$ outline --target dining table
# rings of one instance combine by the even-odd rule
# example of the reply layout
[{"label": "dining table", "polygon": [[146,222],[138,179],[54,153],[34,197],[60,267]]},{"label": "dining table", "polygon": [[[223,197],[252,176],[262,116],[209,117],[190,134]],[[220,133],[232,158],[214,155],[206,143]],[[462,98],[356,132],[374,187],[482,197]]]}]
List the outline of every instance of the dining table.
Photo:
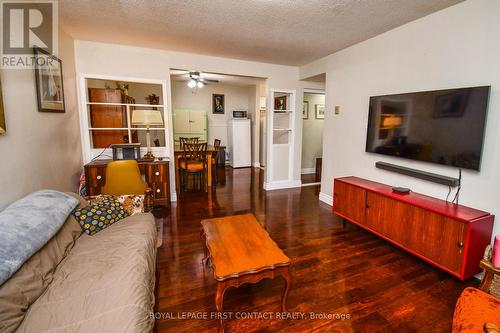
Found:
[{"label": "dining table", "polygon": [[[213,182],[212,176],[213,156],[216,150],[213,145],[207,143],[207,152],[206,150],[207,158],[207,177],[205,177],[207,183],[207,187],[211,187]],[[180,188],[179,165],[179,160],[182,156],[184,151],[180,146],[180,144],[174,144],[174,159],[176,175],[175,179],[176,191],[179,195]]]}]

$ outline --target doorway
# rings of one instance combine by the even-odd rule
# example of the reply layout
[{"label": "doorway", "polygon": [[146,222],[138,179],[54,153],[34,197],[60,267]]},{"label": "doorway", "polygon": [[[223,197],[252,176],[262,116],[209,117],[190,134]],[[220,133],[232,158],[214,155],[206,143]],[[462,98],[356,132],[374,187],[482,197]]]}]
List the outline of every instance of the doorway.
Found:
[{"label": "doorway", "polygon": [[323,136],[323,132],[325,113],[325,93],[323,89],[304,89],[302,127],[302,148],[301,171],[301,180],[303,185],[313,185],[320,184],[321,180],[322,158]]},{"label": "doorway", "polygon": [[198,142],[207,142],[209,147],[214,145],[215,140],[220,140],[221,149],[217,158],[217,182],[225,178],[224,168],[229,167],[235,168],[260,166],[260,91],[260,87],[265,85],[265,79],[263,78],[205,72],[197,70],[170,69],[171,105],[173,121],[173,136],[175,149],[180,150],[180,137],[198,138]]}]

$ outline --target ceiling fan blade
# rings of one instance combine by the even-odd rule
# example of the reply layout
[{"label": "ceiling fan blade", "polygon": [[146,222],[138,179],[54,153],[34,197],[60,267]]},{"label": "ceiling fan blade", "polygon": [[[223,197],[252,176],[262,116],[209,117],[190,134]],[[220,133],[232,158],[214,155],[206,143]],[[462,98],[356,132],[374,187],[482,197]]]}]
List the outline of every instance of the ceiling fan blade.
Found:
[{"label": "ceiling fan blade", "polygon": [[207,79],[202,77],[201,76],[200,81],[207,82],[218,83],[219,81],[220,80],[211,79]]}]

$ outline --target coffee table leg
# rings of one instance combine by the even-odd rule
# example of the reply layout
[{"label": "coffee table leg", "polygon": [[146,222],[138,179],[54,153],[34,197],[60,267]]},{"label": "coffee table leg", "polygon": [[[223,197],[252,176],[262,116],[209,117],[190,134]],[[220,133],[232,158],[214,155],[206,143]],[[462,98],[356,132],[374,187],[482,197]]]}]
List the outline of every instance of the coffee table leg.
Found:
[{"label": "coffee table leg", "polygon": [[220,317],[219,320],[219,332],[222,333],[224,332],[223,311],[223,299],[226,287],[226,284],[223,282],[218,282],[217,285],[216,293],[215,298],[215,302],[217,311]]},{"label": "coffee table leg", "polygon": [[282,275],[285,280],[285,289],[282,298],[282,302],[281,306],[282,308],[282,312],[288,312],[287,309],[286,303],[289,292],[292,282],[292,281],[288,266],[286,269],[282,270]]}]

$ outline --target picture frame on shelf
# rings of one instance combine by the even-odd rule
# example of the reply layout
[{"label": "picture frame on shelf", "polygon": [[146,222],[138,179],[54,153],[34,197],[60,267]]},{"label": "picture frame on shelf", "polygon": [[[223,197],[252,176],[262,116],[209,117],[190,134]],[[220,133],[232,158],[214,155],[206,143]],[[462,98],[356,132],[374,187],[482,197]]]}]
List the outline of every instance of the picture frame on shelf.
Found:
[{"label": "picture frame on shelf", "polygon": [[274,110],[278,112],[287,110],[287,97],[286,95],[284,96],[279,96],[275,97],[274,102]]},{"label": "picture frame on shelf", "polygon": [[2,89],[1,78],[0,79],[0,135],[2,135],[6,133],[6,128],[5,117],[3,101]]},{"label": "picture frame on shelf", "polygon": [[304,120],[309,119],[309,101],[304,101],[303,104],[303,109],[302,114],[303,112],[303,118]]},{"label": "picture frame on shelf", "polygon": [[315,104],[315,118],[318,119],[324,119],[325,117],[325,105],[323,104]]},{"label": "picture frame on shelf", "polygon": [[212,94],[212,113],[215,114],[224,114],[225,112],[225,96],[222,94]]},{"label": "picture frame on shelf", "polygon": [[65,113],[65,105],[64,90],[62,66],[62,61],[55,56],[40,48],[34,47],[34,54],[36,87],[38,106],[38,111],[42,112]]}]

